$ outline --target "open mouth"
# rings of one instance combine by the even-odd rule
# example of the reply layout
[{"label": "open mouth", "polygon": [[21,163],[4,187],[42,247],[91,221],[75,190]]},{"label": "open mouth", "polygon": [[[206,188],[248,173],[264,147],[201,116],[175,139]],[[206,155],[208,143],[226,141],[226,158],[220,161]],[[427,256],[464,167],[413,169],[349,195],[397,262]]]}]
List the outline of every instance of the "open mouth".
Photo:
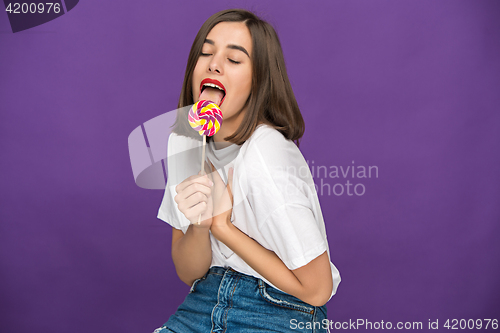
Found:
[{"label": "open mouth", "polygon": [[225,99],[226,93],[225,87],[219,81],[207,78],[202,81],[200,85],[200,93],[199,100],[210,100],[216,104],[220,107]]}]

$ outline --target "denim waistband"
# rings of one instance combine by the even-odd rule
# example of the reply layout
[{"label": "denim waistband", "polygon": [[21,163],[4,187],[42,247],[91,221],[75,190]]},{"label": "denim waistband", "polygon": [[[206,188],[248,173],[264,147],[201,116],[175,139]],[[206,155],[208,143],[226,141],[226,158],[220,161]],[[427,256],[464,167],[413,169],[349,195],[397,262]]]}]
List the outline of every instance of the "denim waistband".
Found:
[{"label": "denim waistband", "polygon": [[212,266],[207,273],[207,275],[209,274],[226,275],[236,275],[240,277],[240,278],[244,278],[249,279],[260,285],[266,284],[265,283],[262,279],[249,275],[239,272],[230,267]]},{"label": "denim waistband", "polygon": [[208,273],[223,274],[221,275],[225,274],[225,272],[229,270],[238,273],[238,272],[229,267],[225,268],[220,266],[211,266]]},{"label": "denim waistband", "polygon": [[263,279],[239,272],[230,267],[213,266],[208,271],[205,276],[206,278],[209,274],[213,274],[223,276],[230,276],[228,275],[236,276],[240,279],[243,279],[253,284],[254,282],[260,289],[265,288],[269,288],[277,291],[282,292],[282,291],[266,283]]},{"label": "denim waistband", "polygon": [[208,273],[218,274],[222,275],[227,274],[240,275],[244,277],[247,277],[252,278],[258,280],[258,278],[242,273],[239,272],[230,267],[229,267],[214,266],[209,269]]}]

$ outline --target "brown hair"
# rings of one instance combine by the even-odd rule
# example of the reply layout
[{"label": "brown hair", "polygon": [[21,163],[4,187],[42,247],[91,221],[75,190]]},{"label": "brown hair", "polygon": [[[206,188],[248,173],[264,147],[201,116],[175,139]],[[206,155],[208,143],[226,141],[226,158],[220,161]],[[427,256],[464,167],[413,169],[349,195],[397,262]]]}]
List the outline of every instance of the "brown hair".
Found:
[{"label": "brown hair", "polygon": [[211,29],[220,22],[244,22],[250,31],[253,43],[251,56],[252,66],[252,84],[250,96],[245,104],[248,108],[241,124],[234,134],[223,139],[241,145],[252,135],[258,124],[265,123],[273,127],[283,134],[287,139],[296,141],[297,147],[305,129],[305,125],[287,75],[282,49],[278,36],[273,27],[268,23],[260,19],[254,14],[248,11],[240,9],[231,9],[218,12],[207,19],[200,29],[192,45],[189,55],[183,84],[178,106],[179,110],[174,127],[173,132],[200,139],[199,135],[189,126],[187,119],[187,113],[189,109],[184,107],[194,104],[192,88],[192,76],[206,38]]}]

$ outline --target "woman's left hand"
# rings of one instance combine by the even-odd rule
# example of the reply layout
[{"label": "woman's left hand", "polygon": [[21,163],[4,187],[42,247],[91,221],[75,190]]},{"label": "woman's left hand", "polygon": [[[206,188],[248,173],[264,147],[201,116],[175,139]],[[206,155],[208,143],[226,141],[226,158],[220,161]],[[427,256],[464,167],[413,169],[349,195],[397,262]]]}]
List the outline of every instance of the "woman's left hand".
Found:
[{"label": "woman's left hand", "polygon": [[228,172],[228,181],[226,185],[213,165],[209,161],[212,172],[211,175],[214,184],[212,188],[213,215],[212,224],[210,229],[213,235],[221,242],[225,232],[227,232],[231,224],[231,219],[233,204],[232,184],[233,176],[233,168],[230,168]]}]

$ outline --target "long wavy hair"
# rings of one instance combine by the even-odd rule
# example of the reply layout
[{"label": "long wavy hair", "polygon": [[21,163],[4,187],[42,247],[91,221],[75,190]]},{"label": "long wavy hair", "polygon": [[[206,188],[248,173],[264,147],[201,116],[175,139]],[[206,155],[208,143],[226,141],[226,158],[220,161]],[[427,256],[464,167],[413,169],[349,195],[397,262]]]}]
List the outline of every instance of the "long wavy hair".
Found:
[{"label": "long wavy hair", "polygon": [[251,57],[252,65],[252,83],[250,96],[243,107],[248,107],[242,122],[234,134],[223,139],[241,145],[249,138],[260,123],[265,123],[273,127],[283,134],[285,138],[294,141],[299,147],[299,141],[305,130],[305,125],[288,77],[280,41],[276,32],[272,26],[247,10],[237,9],[231,9],[218,12],[207,19],[200,29],[192,45],[188,59],[181,93],[178,105],[179,111],[174,125],[173,132],[199,139],[201,138],[190,126],[187,120],[188,106],[194,104],[192,86],[193,73],[207,36],[213,27],[221,22],[244,22],[250,32],[253,44]]}]

